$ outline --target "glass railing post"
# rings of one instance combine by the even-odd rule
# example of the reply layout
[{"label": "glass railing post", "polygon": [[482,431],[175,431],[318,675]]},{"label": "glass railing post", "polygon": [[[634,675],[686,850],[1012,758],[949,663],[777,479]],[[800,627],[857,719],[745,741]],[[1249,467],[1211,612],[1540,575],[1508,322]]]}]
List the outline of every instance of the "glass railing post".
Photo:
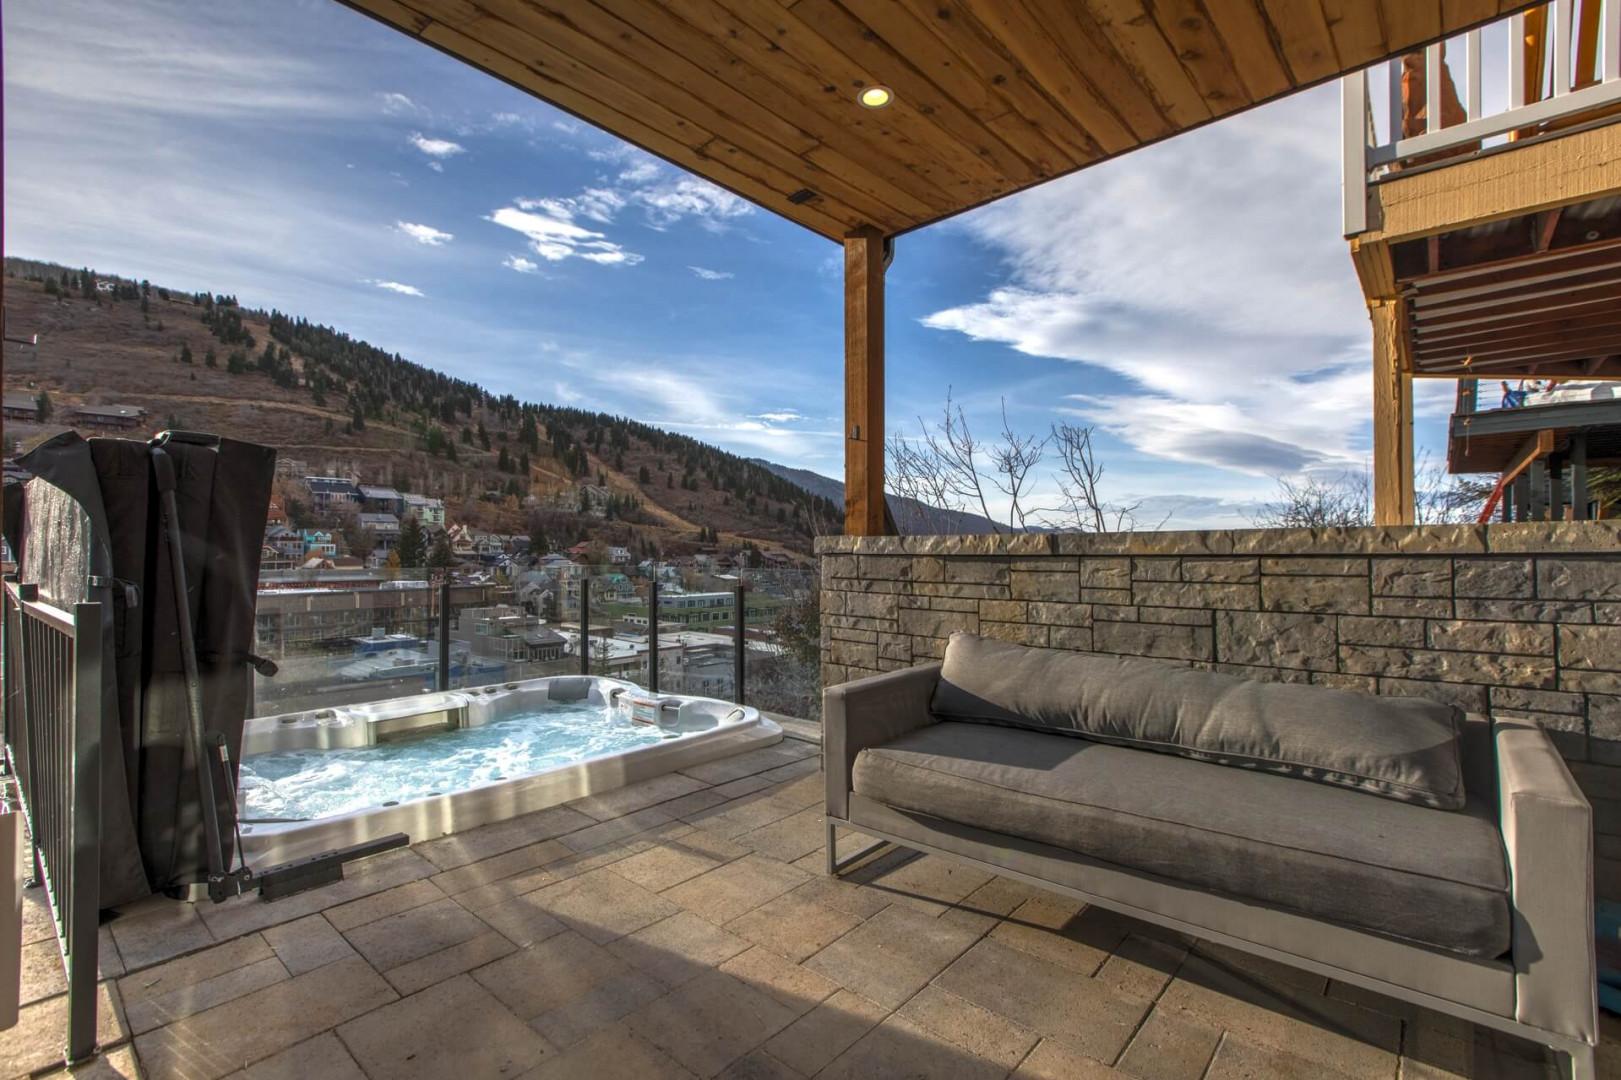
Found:
[{"label": "glass railing post", "polygon": [[740,581],[735,588],[734,647],[734,702],[740,705],[745,703],[745,627],[746,621],[745,584]]},{"label": "glass railing post", "polygon": [[579,643],[580,675],[590,675],[590,644],[589,635],[591,576],[588,574],[582,577],[579,611],[580,624]]},{"label": "glass railing post", "polygon": [[451,585],[448,579],[440,584],[438,631],[439,635],[438,652],[437,686],[440,691],[451,690],[450,607]]},{"label": "glass railing post", "polygon": [[659,687],[659,584],[656,578],[650,583],[649,592],[648,657],[648,689],[653,693],[658,693]]}]

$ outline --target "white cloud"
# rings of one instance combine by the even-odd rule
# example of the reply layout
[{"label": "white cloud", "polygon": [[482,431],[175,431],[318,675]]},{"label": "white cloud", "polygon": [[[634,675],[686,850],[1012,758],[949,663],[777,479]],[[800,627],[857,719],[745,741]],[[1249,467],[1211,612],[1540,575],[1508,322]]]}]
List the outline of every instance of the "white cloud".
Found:
[{"label": "white cloud", "polygon": [[508,255],[502,262],[503,266],[521,273],[532,274],[538,271],[538,264],[527,258],[517,255]]},{"label": "white cloud", "polygon": [[645,209],[648,222],[654,228],[663,229],[687,217],[696,217],[708,228],[722,228],[726,221],[752,213],[754,207],[745,200],[706,181],[692,177],[683,177],[670,183],[638,189],[631,197]]},{"label": "white cloud", "polygon": [[618,178],[622,183],[641,184],[646,183],[658,177],[663,171],[659,163],[649,157],[636,162],[620,172]]},{"label": "white cloud", "polygon": [[1070,361],[1122,377],[1129,388],[1075,394],[1060,406],[1151,456],[1265,477],[1312,468],[1342,470],[1364,458],[1371,383],[1366,312],[1339,228],[1337,89],[1325,88],[1294,97],[1021,194],[968,216],[959,227],[1004,258],[1009,280],[976,302],[936,312],[922,320],[929,327],[1006,345],[1028,355]]},{"label": "white cloud", "polygon": [[532,208],[505,207],[492,212],[487,220],[518,232],[528,238],[530,249],[547,262],[559,262],[575,257],[602,265],[634,265],[642,261],[642,256],[628,251],[599,232],[574,223],[568,209],[551,200],[532,200],[521,204]]},{"label": "white cloud", "polygon": [[701,279],[708,281],[731,280],[735,275],[729,271],[718,271],[694,265],[689,265],[688,269]]},{"label": "white cloud", "polygon": [[804,415],[792,409],[786,409],[755,414],[756,419],[776,423],[786,423],[804,420]]},{"label": "white cloud", "polygon": [[588,188],[576,196],[561,198],[521,198],[514,201],[521,210],[541,210],[553,216],[572,220],[576,217],[583,217],[604,224],[611,224],[615,216],[626,204],[626,198],[617,191],[607,188]]},{"label": "white cloud", "polygon": [[385,92],[378,95],[383,111],[392,115],[413,114],[423,111],[421,107],[407,95],[397,92]]},{"label": "white cloud", "polygon": [[7,132],[31,94],[48,96],[51,105],[115,111],[132,119],[164,116],[217,118],[239,122],[284,124],[294,119],[355,117],[370,110],[363,95],[354,95],[319,44],[296,47],[285,39],[252,41],[252,32],[260,28],[246,9],[210,11],[207,19],[188,18],[176,10],[140,4],[108,4],[100,0],[57,0],[44,4],[11,3],[5,6]]},{"label": "white cloud", "polygon": [[467,152],[464,147],[453,141],[427,137],[417,131],[411,135],[409,140],[419,151],[433,159],[440,160]]},{"label": "white cloud", "polygon": [[429,225],[399,221],[394,228],[422,245],[429,246],[442,246],[453,239],[453,234],[442,231]]},{"label": "white cloud", "polygon": [[415,286],[393,281],[373,279],[367,282],[378,288],[404,295],[416,297],[424,297],[425,293]]}]

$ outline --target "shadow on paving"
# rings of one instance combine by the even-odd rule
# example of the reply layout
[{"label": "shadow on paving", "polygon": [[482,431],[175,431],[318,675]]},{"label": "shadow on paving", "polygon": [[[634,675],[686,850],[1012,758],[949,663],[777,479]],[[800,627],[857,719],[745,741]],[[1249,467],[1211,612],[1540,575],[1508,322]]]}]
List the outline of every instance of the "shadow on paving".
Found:
[{"label": "shadow on paving", "polygon": [[[888,848],[837,879],[823,876],[822,788],[812,750],[789,747],[693,775],[679,774],[424,843],[356,864],[346,881],[269,905],[248,899],[215,906],[148,901],[102,928],[104,1056],[82,1075],[134,1076],[198,1078],[591,1078],[763,1080],[905,1078],[1280,1077],[1549,1076],[1545,1050],[1418,1008],[1135,921],[941,858]],[[31,896],[25,920],[25,1020],[0,1036],[0,1076],[40,1073],[60,1060],[64,996],[42,904]]]}]

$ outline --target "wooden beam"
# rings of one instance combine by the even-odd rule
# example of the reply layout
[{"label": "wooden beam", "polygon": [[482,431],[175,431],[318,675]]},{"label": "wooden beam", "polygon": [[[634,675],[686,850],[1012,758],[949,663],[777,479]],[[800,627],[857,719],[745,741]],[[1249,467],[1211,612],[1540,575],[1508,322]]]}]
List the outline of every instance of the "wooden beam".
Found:
[{"label": "wooden beam", "polygon": [[845,237],[845,534],[859,536],[882,535],[888,532],[884,491],[884,419],[885,397],[884,360],[884,302],[885,238],[875,229],[865,228]]},{"label": "wooden beam", "polygon": [[1503,472],[1505,485],[1512,482],[1534,462],[1551,454],[1555,448],[1555,433],[1551,430],[1542,430],[1529,437],[1510,460]]},{"label": "wooden beam", "polygon": [[1621,125],[1609,124],[1567,134],[1505,152],[1488,154],[1439,169],[1399,174],[1372,187],[1375,206],[1369,218],[1381,224],[1364,237],[1393,243],[1621,193]]},{"label": "wooden beam", "polygon": [[1562,206],[1550,210],[1544,211],[1537,215],[1536,228],[1536,234],[1534,238],[1534,249],[1538,252],[1547,252],[1550,248],[1562,214]]},{"label": "wooden beam", "polygon": [[1400,301],[1383,301],[1369,307],[1373,328],[1373,397],[1374,515],[1376,525],[1406,525],[1415,523],[1412,376],[1402,359],[1401,339],[1404,331]]}]

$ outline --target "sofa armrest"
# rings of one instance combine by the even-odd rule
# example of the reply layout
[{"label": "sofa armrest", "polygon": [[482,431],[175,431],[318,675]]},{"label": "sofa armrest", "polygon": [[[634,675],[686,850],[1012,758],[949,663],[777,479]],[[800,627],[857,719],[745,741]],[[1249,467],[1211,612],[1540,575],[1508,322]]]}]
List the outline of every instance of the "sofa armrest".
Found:
[{"label": "sofa armrest", "polygon": [[888,742],[908,732],[934,722],[929,706],[942,668],[939,662],[868,677],[828,688],[823,691],[823,762],[826,786],[826,812],[832,816],[847,819],[852,767],[859,751]]},{"label": "sofa armrest", "polygon": [[1520,721],[1494,721],[1502,834],[1509,866],[1512,902],[1512,959],[1516,974],[1516,1019],[1527,1025],[1596,1043],[1596,979],[1592,810],[1547,735],[1536,725]]}]

